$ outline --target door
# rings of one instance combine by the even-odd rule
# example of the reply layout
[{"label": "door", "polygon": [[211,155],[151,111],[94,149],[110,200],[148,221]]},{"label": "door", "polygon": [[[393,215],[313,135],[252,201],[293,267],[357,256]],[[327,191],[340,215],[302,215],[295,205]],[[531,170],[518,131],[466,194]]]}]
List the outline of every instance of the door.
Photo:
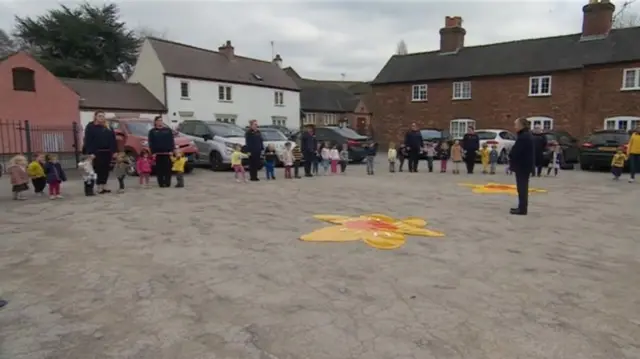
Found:
[{"label": "door", "polygon": [[358,117],[356,120],[356,131],[360,134],[364,136],[368,136],[368,132],[367,119],[364,117]]}]

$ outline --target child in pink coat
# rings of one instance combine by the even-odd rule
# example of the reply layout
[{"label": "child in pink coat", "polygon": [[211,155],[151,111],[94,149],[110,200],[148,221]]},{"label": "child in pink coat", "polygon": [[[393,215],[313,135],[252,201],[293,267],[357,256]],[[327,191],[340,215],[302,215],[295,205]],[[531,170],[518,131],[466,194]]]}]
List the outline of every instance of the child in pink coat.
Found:
[{"label": "child in pink coat", "polygon": [[149,179],[152,171],[153,161],[149,153],[146,149],[142,149],[141,153],[136,162],[136,171],[139,176],[139,183],[146,188],[150,187],[149,186]]}]

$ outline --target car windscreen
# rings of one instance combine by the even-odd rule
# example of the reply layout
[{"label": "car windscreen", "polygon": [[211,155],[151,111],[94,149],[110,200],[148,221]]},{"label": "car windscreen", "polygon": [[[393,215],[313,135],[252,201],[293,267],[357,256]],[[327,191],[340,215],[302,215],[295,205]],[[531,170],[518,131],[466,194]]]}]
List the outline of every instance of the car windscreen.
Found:
[{"label": "car windscreen", "polygon": [[135,136],[147,137],[149,133],[149,132],[153,127],[153,122],[149,121],[136,121],[132,122],[127,122],[126,125],[127,128],[130,133]]},{"label": "car windscreen", "polygon": [[368,138],[365,136],[363,136],[357,133],[357,132],[350,128],[344,127],[336,127],[334,128],[330,128],[334,131],[345,138],[357,140],[365,140]]},{"label": "car windscreen", "polygon": [[601,145],[620,145],[627,144],[629,140],[629,134],[625,133],[611,133],[604,132],[600,133],[595,133],[589,136],[588,137],[585,142],[588,142],[596,146]]},{"label": "car windscreen", "polygon": [[286,136],[281,132],[279,130],[271,129],[261,129],[260,131],[262,135],[263,140],[266,141],[286,141],[288,140]]},{"label": "car windscreen", "polygon": [[425,130],[420,130],[421,135],[423,139],[440,139],[444,136],[443,135],[442,131],[435,130],[431,130],[423,129]]},{"label": "car windscreen", "polygon": [[497,135],[497,133],[493,132],[484,132],[480,131],[475,133],[478,136],[479,140],[491,140],[496,139]]},{"label": "car windscreen", "polygon": [[244,137],[246,132],[239,127],[230,125],[212,124],[208,124],[210,129],[215,135],[227,138],[232,137]]}]

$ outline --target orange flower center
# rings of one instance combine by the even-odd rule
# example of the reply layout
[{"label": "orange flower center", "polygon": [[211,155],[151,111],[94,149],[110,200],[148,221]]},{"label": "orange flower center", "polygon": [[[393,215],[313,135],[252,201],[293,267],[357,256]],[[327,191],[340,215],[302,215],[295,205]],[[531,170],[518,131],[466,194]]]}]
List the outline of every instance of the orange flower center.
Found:
[{"label": "orange flower center", "polygon": [[397,227],[391,224],[385,222],[372,219],[356,219],[358,220],[348,221],[343,224],[346,228],[358,230],[379,231],[397,231],[398,229]]}]

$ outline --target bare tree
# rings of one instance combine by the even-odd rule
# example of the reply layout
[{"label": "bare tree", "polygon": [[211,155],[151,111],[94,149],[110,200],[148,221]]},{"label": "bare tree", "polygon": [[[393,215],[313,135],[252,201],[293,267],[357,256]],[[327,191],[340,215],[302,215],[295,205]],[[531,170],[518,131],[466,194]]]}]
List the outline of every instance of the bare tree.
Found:
[{"label": "bare tree", "polygon": [[640,14],[630,9],[631,5],[638,0],[627,0],[620,6],[618,11],[614,14],[613,19],[613,28],[624,28],[640,26]]},{"label": "bare tree", "polygon": [[148,37],[151,37],[163,39],[167,39],[168,32],[165,28],[165,30],[159,30],[149,27],[145,26],[141,26],[135,31],[137,35],[139,38],[144,39]]},{"label": "bare tree", "polygon": [[396,54],[399,55],[407,55],[408,53],[407,45],[406,44],[404,40],[400,40],[397,45]]}]

